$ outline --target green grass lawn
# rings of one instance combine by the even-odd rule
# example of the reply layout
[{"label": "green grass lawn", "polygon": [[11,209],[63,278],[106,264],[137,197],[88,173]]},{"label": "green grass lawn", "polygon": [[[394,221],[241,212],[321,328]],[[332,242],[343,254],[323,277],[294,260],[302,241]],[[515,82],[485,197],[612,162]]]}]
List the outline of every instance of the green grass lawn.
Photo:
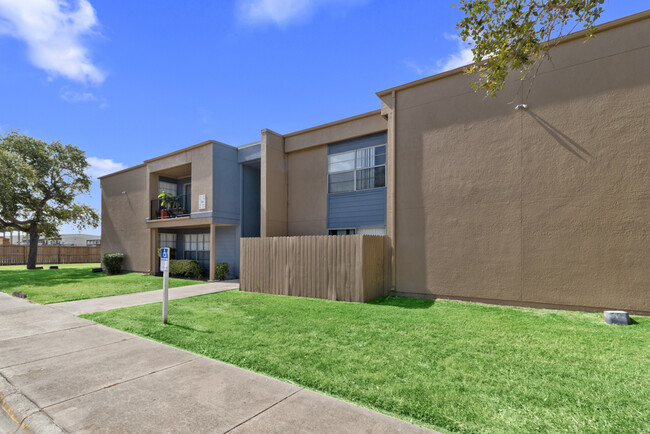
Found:
[{"label": "green grass lawn", "polygon": [[399,298],[385,298],[372,303],[360,304],[232,291],[171,301],[169,309],[170,324],[163,326],[160,320],[161,303],[83,315],[91,320],[290,382],[440,430],[463,432],[589,432],[636,433],[650,430],[650,318],[638,316],[632,326],[609,326],[602,321],[602,314],[507,307],[458,302]]},{"label": "green grass lawn", "polygon": [[[162,289],[162,278],[138,273],[128,273],[112,276],[107,276],[102,273],[92,273],[91,269],[101,264],[66,264],[59,266],[59,270],[50,270],[48,265],[44,265],[44,270],[27,270],[25,266],[0,266],[0,291],[10,294],[15,291],[20,291],[26,293],[29,300],[44,304],[116,295]],[[169,287],[176,287],[195,284],[204,282],[176,279],[169,279]]]}]

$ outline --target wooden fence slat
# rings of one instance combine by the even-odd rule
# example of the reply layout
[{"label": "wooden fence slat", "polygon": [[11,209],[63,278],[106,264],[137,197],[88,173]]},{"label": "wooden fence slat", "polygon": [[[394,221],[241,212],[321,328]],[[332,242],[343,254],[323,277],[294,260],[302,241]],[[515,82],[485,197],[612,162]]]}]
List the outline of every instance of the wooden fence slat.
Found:
[{"label": "wooden fence slat", "polygon": [[[38,246],[37,264],[44,264],[95,263],[101,262],[101,246]],[[0,265],[23,265],[27,263],[29,246],[19,245],[0,245]]]},{"label": "wooden fence slat", "polygon": [[289,237],[241,238],[240,251],[240,289],[244,291],[349,301],[367,301],[384,294],[384,250],[384,237],[373,235],[349,235],[347,236],[311,236]]}]

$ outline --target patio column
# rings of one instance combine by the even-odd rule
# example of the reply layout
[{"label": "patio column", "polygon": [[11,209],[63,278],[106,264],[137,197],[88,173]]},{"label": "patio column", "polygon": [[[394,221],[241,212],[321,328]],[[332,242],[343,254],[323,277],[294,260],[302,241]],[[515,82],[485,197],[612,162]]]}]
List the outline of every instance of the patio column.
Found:
[{"label": "patio column", "polygon": [[215,224],[210,224],[210,252],[209,275],[209,281],[215,281],[215,269],[214,267],[216,255],[215,250]]},{"label": "patio column", "polygon": [[151,248],[150,263],[150,273],[155,274],[158,270],[158,265],[159,259],[157,254],[159,245],[158,228],[150,228],[150,244]]}]

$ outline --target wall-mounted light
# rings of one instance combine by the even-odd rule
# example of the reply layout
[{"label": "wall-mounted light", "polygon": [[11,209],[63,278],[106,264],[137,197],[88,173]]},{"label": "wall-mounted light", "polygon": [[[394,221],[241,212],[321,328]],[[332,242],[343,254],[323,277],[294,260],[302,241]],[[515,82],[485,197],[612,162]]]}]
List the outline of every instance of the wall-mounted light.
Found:
[{"label": "wall-mounted light", "polygon": [[528,105],[526,104],[518,104],[515,108],[515,110],[526,110],[528,107]]}]

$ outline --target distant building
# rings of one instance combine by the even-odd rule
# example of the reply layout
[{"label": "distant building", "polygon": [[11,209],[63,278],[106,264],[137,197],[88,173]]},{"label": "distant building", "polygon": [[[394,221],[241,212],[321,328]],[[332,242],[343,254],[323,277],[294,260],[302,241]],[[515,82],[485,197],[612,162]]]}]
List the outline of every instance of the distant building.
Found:
[{"label": "distant building", "polygon": [[[56,238],[39,238],[39,245],[54,246],[101,246],[100,238],[96,235],[82,234],[62,234]],[[22,243],[28,245],[29,243],[29,237],[27,236]]]}]

